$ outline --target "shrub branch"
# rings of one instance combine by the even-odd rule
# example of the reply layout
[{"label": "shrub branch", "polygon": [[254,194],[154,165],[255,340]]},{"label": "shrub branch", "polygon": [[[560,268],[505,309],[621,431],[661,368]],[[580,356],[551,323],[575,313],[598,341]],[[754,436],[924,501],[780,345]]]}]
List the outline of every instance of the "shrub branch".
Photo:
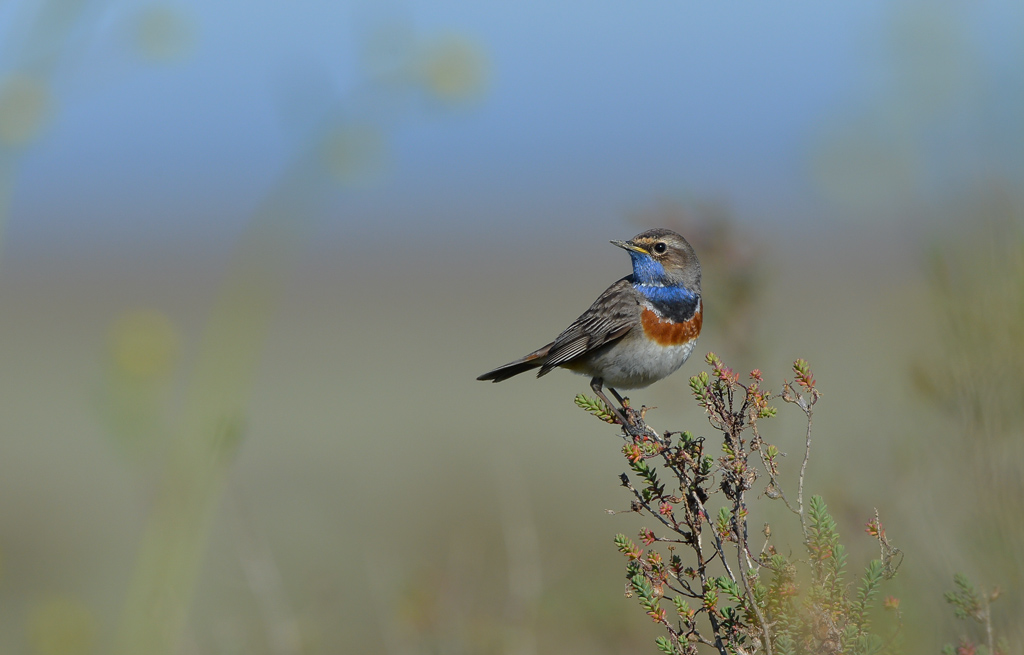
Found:
[{"label": "shrub branch", "polygon": [[[812,496],[805,503],[804,484],[810,456],[813,410],[821,395],[807,362],[799,359],[792,366],[793,381],[785,381],[778,396],[764,389],[761,371],[753,370],[745,382],[713,353],[705,359],[712,369],[690,378],[690,388],[714,430],[721,434],[720,457],[709,453],[710,440],[685,431],[659,433],[646,422],[647,408],[633,409],[626,401],[622,409],[630,425],[622,428],[623,452],[632,473],[621,473],[620,482],[633,495],[629,510],[654,519],[661,535],[646,527],[639,532],[640,546],[620,533],[614,542],[626,559],[627,596],[636,596],[646,614],[667,633],[655,640],[659,650],[668,655],[696,655],[701,644],[715,649],[721,655],[820,655],[892,653],[893,636],[886,640],[874,633],[871,616],[880,585],[895,574],[903,554],[889,544],[876,513],[866,530],[879,541],[882,556],[869,564],[855,592],[845,582],[846,555],[835,524],[821,496]],[[790,559],[780,554],[771,541],[771,525],[763,524],[764,544],[756,555],[750,549],[750,492],[761,474],[768,478],[764,492],[755,499],[780,500],[799,519],[804,541],[805,559]],[[775,398],[798,407],[805,414],[804,455],[798,472],[795,505],[787,498],[780,480],[779,459],[785,455],[763,437],[758,423],[777,414],[770,401]],[[582,395],[575,403],[604,422],[614,422],[612,409]],[[898,634],[900,618],[897,600],[888,598],[883,607],[893,610]],[[672,605],[676,615],[672,618],[662,602]],[[809,570],[806,577],[798,573],[801,566]]]}]

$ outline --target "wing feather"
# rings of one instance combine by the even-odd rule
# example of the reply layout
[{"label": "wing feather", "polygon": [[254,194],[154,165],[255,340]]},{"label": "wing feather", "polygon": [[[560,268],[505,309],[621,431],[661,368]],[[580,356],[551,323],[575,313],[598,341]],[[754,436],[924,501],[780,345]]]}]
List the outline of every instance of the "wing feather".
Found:
[{"label": "wing feather", "polygon": [[633,326],[639,324],[640,307],[638,295],[632,285],[632,276],[627,276],[611,286],[579,317],[557,337],[551,345],[546,359],[537,376],[544,375],[555,367],[568,363],[585,354],[609,344],[625,336]]}]

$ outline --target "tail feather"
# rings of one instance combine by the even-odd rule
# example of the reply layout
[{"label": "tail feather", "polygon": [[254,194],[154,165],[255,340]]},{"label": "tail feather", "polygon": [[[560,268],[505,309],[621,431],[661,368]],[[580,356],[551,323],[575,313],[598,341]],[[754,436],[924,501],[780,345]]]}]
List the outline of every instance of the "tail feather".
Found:
[{"label": "tail feather", "polygon": [[548,354],[552,344],[549,344],[521,358],[496,368],[479,376],[476,380],[486,381],[499,382],[507,379],[519,374],[542,366],[546,360]]}]

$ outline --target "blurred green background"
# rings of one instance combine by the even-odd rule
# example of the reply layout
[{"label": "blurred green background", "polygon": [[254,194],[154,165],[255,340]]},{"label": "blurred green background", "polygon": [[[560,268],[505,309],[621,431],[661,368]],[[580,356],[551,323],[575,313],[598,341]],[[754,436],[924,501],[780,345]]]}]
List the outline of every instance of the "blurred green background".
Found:
[{"label": "blurred green background", "polygon": [[[1024,239],[1024,7],[1014,2],[671,3],[555,2],[122,3],[93,0],[25,0],[0,6],[0,653],[654,653],[655,628],[622,592],[622,565],[611,536],[640,529],[637,517],[604,511],[628,508],[617,436],[571,404],[587,380],[565,373],[489,386],[474,377],[549,341],[630,265],[609,242],[657,225],[677,229],[691,240],[703,262],[707,320],[695,357],[678,375],[632,395],[657,427],[714,436],[688,393],[687,380],[711,349],[739,371],[759,367],[776,390],[797,356],[810,360],[821,390],[807,490],[825,495],[858,569],[875,552],[863,528],[875,509],[907,559],[889,592],[901,598],[907,653],[933,653],[960,633],[941,597],[956,570],[1004,593],[994,608],[997,629],[1020,650],[1024,644]],[[803,443],[800,417],[785,413],[764,428],[795,471]],[[780,549],[800,547],[769,507]]]}]

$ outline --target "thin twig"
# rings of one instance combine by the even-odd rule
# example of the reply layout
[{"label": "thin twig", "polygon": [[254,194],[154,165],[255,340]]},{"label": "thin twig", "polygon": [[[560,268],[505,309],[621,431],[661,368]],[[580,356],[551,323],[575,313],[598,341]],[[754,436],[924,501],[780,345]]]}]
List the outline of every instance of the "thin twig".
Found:
[{"label": "thin twig", "polygon": [[698,497],[694,495],[693,499],[700,509],[702,515],[708,522],[714,539],[716,552],[719,556],[727,574],[732,582],[737,582],[737,579],[732,570],[725,555],[721,540],[709,515]]},{"label": "thin twig", "polygon": [[[747,538],[737,530],[737,562],[740,568],[740,573],[746,598],[756,617],[762,632],[763,636],[766,655],[772,655],[773,653],[771,642],[771,636],[766,622],[758,604],[753,594],[746,568],[743,564],[742,558],[747,555]],[[737,505],[742,505],[742,498],[743,492],[740,492],[739,500],[737,500]]]},{"label": "thin twig", "polygon": [[[769,480],[771,487],[777,495],[777,498],[781,499],[789,511],[798,516],[801,515],[797,508],[794,508],[786,496],[783,489],[776,476],[774,466],[770,464],[765,455],[765,449],[759,446],[757,450],[763,466],[769,476]],[[751,421],[751,428],[756,438],[761,445],[766,443],[760,435],[757,426],[757,422]],[[805,465],[807,454],[805,451]]]},{"label": "thin twig", "polygon": [[[710,643],[701,636],[701,640],[708,645],[716,648],[721,655],[729,655],[728,650],[722,640],[720,624],[713,612],[707,611],[708,617],[711,624],[713,633],[715,637],[714,643]],[[702,589],[708,589],[707,574],[707,565],[710,561],[704,560],[700,536],[698,531],[697,536],[696,544],[694,548],[697,556],[697,569],[701,582]]]},{"label": "thin twig", "polygon": [[994,638],[991,617],[990,595],[984,588],[982,591],[982,596],[984,599],[984,620],[987,638],[988,652],[991,654],[996,652],[994,646]]},{"label": "thin twig", "polygon": [[812,407],[813,401],[809,403],[801,396],[795,393],[791,386],[786,383],[783,398],[787,401],[798,405],[807,417],[807,424],[805,440],[805,450],[798,480],[797,504],[799,512],[802,530],[806,540],[808,534],[806,511],[803,500],[803,493],[806,471],[809,459],[811,445],[812,423],[813,411]]}]

